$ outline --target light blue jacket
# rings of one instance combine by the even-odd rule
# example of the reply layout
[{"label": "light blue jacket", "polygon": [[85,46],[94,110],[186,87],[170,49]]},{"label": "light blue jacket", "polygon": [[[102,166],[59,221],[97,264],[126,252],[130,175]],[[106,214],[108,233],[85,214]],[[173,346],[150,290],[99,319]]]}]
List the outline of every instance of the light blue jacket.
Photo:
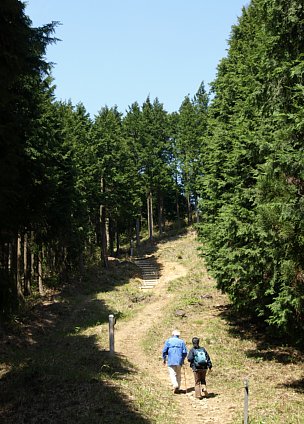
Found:
[{"label": "light blue jacket", "polygon": [[166,341],[163,348],[162,353],[163,360],[165,361],[167,356],[168,356],[168,366],[177,365],[183,365],[185,357],[187,356],[187,349],[184,341],[177,336],[173,336],[166,340]]}]

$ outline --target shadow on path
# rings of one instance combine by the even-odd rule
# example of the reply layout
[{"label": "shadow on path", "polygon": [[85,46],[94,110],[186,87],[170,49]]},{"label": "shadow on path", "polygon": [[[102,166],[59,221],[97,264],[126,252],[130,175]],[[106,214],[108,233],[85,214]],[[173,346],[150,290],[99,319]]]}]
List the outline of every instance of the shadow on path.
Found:
[{"label": "shadow on path", "polygon": [[[11,332],[0,331],[1,340],[0,351],[1,358],[0,373],[0,421],[7,424],[80,423],[106,423],[143,424],[151,422],[137,411],[135,406],[119,389],[121,379],[137,371],[131,365],[117,355],[110,355],[108,351],[101,349],[96,335],[86,336],[83,332],[87,327],[106,323],[110,312],[103,302],[92,297],[96,288],[91,289],[84,283],[82,292],[75,299],[69,296],[69,290],[57,301],[47,301],[33,308],[30,315]],[[114,280],[112,271],[112,289],[115,284],[121,284],[120,279]],[[131,265],[128,269],[131,274],[134,270]],[[110,283],[105,289],[110,290]]]}]

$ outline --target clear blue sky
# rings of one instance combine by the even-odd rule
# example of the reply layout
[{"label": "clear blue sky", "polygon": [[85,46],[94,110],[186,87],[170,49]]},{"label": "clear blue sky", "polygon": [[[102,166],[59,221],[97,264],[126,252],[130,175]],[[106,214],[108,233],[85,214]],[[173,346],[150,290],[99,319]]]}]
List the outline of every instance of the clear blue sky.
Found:
[{"label": "clear blue sky", "polygon": [[111,107],[117,105],[119,111],[124,113],[130,104],[136,101],[141,105],[149,95],[152,101],[156,96],[168,112],[177,111],[186,95],[193,97],[203,80],[208,91],[209,83],[215,79],[217,66],[221,58],[225,56],[227,51],[227,43],[232,27],[242,12],[242,6],[248,5],[250,0],[65,0],[27,0],[26,14],[31,18],[34,28],[56,20],[62,24],[57,27],[55,36],[61,39],[57,44],[48,47],[47,60],[55,63],[52,73],[55,80],[57,99],[71,100],[74,105],[81,101],[93,118],[104,105]]}]

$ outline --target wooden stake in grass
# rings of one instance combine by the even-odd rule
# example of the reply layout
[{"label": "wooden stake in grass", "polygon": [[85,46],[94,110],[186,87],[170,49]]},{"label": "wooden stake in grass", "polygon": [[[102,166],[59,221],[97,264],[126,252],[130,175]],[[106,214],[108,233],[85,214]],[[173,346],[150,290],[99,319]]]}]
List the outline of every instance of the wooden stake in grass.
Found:
[{"label": "wooden stake in grass", "polygon": [[248,424],[248,412],[249,394],[249,383],[247,379],[244,379],[244,414],[244,424]]},{"label": "wooden stake in grass", "polygon": [[110,354],[114,354],[114,332],[115,318],[113,314],[110,314],[109,317],[109,340]]}]

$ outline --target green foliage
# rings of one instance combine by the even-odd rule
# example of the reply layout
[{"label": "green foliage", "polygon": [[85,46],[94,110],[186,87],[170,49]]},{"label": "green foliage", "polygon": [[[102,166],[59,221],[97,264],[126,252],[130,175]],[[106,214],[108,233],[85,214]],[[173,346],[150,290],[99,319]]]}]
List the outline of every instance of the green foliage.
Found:
[{"label": "green foliage", "polygon": [[[173,152],[172,139],[171,135],[174,130],[170,124],[170,118],[157,98],[152,103],[148,97],[141,107],[136,103],[131,106],[123,121],[124,129],[131,154],[131,159],[136,163],[136,169],[133,168],[133,173],[135,180],[141,188],[141,194],[142,204],[145,205],[145,198],[150,191],[154,198],[154,203],[158,212],[161,207],[165,216],[169,217],[175,216],[174,208],[175,190],[176,186],[174,176]],[[145,216],[146,212],[142,209],[141,213]]]},{"label": "green foliage", "polygon": [[32,189],[34,182],[30,172],[31,164],[31,159],[28,155],[28,135],[32,132],[33,122],[39,112],[41,102],[39,94],[45,90],[45,86],[42,80],[48,71],[50,66],[42,59],[49,42],[56,41],[50,37],[55,28],[56,22],[40,28],[32,28],[29,18],[25,15],[23,2],[15,0],[11,1],[3,0],[0,7],[0,127],[1,154],[0,159],[0,217],[4,231],[14,231],[26,221],[25,210],[29,208],[28,192]]},{"label": "green foliage", "polygon": [[132,139],[128,138],[123,127],[122,118],[116,107],[111,109],[105,107],[100,110],[99,114],[95,119],[92,132],[92,138],[95,160],[95,168],[94,173],[100,192],[100,178],[103,177],[104,192],[99,195],[100,201],[107,209],[108,216],[114,221],[121,232],[128,230],[130,226],[133,226],[137,215],[141,205],[141,190],[136,161],[136,151],[132,143]]},{"label": "green foliage", "polygon": [[[204,160],[204,139],[207,129],[207,118],[208,96],[202,82],[193,100],[186,96],[180,107],[177,124],[177,129],[175,139],[175,147],[174,152],[176,159],[179,172],[183,190],[189,204],[188,207],[189,209],[191,200],[193,197],[196,204],[199,196],[199,180],[201,176],[201,165]],[[191,223],[190,211],[188,209],[188,219]]]},{"label": "green foliage", "polygon": [[228,56],[219,63],[217,77],[213,84],[214,97],[209,110],[209,126],[208,148],[204,157],[202,187],[203,193],[201,207],[204,220],[200,232],[208,264],[218,282],[218,286],[230,296],[237,308],[260,317],[283,333],[299,338],[303,327],[303,309],[304,295],[302,277],[303,223],[303,119],[303,9],[298,1],[278,1],[254,0],[244,9],[238,24],[233,27],[230,38]]},{"label": "green foliage", "polygon": [[0,265],[2,277],[0,283],[0,314],[11,310],[18,304],[20,291],[17,287],[18,274],[17,259],[14,255],[17,235],[21,235],[26,230],[31,231],[41,211],[37,188],[40,183],[43,172],[43,165],[40,161],[41,155],[47,157],[38,146],[37,130],[46,99],[51,97],[50,82],[47,76],[50,69],[49,64],[44,61],[44,55],[48,44],[55,41],[51,36],[57,23],[52,23],[39,28],[32,28],[30,19],[25,15],[25,7],[22,2],[15,0],[10,1],[4,0],[0,6],[0,143],[1,147],[0,162],[0,217],[1,221],[0,242]]},{"label": "green foliage", "polygon": [[36,259],[43,253],[43,272],[48,281],[66,279],[66,271],[74,272],[83,268],[84,255],[93,256],[97,246],[104,243],[105,226],[108,222],[110,244],[107,249],[112,255],[115,236],[118,250],[119,236],[128,242],[133,236],[140,217],[146,219],[146,198],[152,196],[153,214],[157,215],[160,234],[166,219],[177,219],[179,227],[186,215],[191,223],[193,205],[201,216],[199,231],[208,265],[220,288],[229,294],[236,308],[261,319],[280,331],[298,338],[303,329],[304,292],[303,255],[304,232],[303,223],[304,168],[303,144],[304,126],[303,102],[304,84],[304,9],[297,0],[252,0],[231,32],[228,55],[219,63],[217,76],[212,85],[213,94],[211,104],[202,82],[193,98],[186,96],[177,113],[167,114],[157,97],[152,103],[148,97],[142,106],[132,104],[124,117],[116,108],[103,107],[92,121],[83,106],[54,101],[53,81],[49,75],[50,67],[43,59],[47,45],[57,40],[51,37],[57,23],[52,23],[40,28],[32,28],[22,2],[4,0],[0,7],[1,78],[0,91],[0,132],[1,142],[0,171],[0,215],[2,226],[0,236],[2,305],[5,297],[13,305],[18,294],[18,277],[26,294],[26,275],[17,277],[23,262],[16,264],[17,236],[30,238],[29,249]]}]

